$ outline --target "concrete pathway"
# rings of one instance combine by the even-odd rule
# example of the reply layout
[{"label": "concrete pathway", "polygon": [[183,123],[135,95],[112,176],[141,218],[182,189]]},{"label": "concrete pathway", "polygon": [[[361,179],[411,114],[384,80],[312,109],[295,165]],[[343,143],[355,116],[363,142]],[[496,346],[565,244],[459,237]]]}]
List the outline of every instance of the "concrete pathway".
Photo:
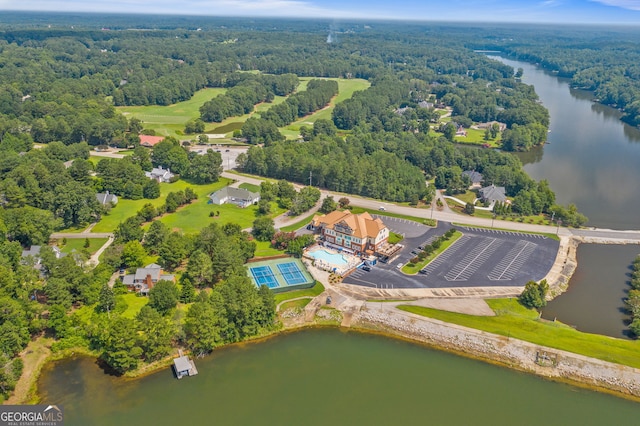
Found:
[{"label": "concrete pathway", "polygon": [[110,236],[100,249],[93,254],[90,258],[87,263],[93,265],[94,267],[98,265],[100,263],[99,258],[102,253],[114,242],[115,238],[112,236]]}]

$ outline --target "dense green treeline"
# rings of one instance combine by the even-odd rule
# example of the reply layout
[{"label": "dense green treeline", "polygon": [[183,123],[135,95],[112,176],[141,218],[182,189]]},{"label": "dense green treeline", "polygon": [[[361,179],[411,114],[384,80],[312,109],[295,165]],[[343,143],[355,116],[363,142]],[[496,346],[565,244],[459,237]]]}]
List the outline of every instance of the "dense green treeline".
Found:
[{"label": "dense green treeline", "polygon": [[298,119],[318,110],[326,106],[333,97],[338,94],[338,82],[331,80],[310,80],[305,91],[299,92],[291,96],[281,103],[273,106],[264,113],[260,114],[262,119],[273,122],[278,127],[282,127],[291,123]]}]

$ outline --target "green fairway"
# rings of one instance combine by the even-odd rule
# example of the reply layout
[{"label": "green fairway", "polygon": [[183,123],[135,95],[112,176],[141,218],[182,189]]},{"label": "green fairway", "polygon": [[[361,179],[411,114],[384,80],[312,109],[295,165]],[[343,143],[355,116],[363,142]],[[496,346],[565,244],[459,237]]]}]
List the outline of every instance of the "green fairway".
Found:
[{"label": "green fairway", "polygon": [[[66,244],[61,248],[61,252],[69,254],[74,250],[80,252],[86,250],[91,254],[95,253],[107,240],[107,238],[89,238],[89,242],[90,244],[88,248],[84,247],[86,238],[68,238]],[[58,242],[61,244],[62,240],[61,238]]]},{"label": "green fairway", "polygon": [[[336,104],[350,98],[354,92],[367,89],[370,85],[369,81],[362,79],[351,79],[332,78],[328,79],[338,81],[339,93],[331,101],[328,106],[291,124],[280,129],[282,134],[289,138],[297,138],[300,127],[304,125],[308,126],[312,126],[315,121],[319,119],[324,119],[331,120],[331,114]],[[301,78],[301,86],[305,83],[305,88],[311,78]]]},{"label": "green fairway", "polygon": [[191,99],[168,106],[136,106],[118,107],[117,110],[124,114],[127,119],[134,117],[140,119],[143,123],[145,129],[151,129],[156,131],[158,135],[171,136],[182,136],[185,123],[200,116],[199,108],[207,101],[221,94],[225,93],[227,89],[223,88],[206,88],[196,92]]},{"label": "green fairway", "polygon": [[611,362],[640,368],[640,341],[619,339],[599,335],[580,332],[562,323],[538,319],[538,313],[533,310],[529,310],[520,305],[516,299],[487,299],[487,303],[496,313],[495,317],[476,316],[449,312],[415,306],[401,305],[399,309],[420,315],[484,331],[566,351]]},{"label": "green fairway", "polygon": [[182,180],[172,183],[160,183],[161,195],[159,198],[151,200],[147,199],[133,200],[120,199],[117,205],[112,209],[108,215],[103,216],[93,229],[93,232],[113,232],[119,224],[129,217],[135,215],[137,211],[141,209],[144,204],[149,203],[157,207],[163,204],[169,192],[176,192],[190,186],[197,194],[199,199],[191,204],[193,205],[203,201],[205,205],[208,200],[208,195],[212,192],[230,184],[232,180],[221,178],[219,182],[205,185],[197,185],[191,184]]}]

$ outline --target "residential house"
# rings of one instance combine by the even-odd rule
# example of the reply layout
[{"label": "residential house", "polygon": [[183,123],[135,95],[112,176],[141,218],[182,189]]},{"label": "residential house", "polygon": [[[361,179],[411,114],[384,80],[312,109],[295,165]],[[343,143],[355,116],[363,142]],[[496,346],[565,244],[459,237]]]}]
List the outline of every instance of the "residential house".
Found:
[{"label": "residential house", "polygon": [[110,194],[108,190],[104,193],[97,193],[96,195],[98,202],[102,205],[112,204],[115,205],[118,203],[118,197],[114,194]]},{"label": "residential house", "polygon": [[479,189],[479,194],[482,201],[485,202],[493,203],[497,201],[500,202],[505,202],[506,200],[505,187],[498,187],[492,184],[492,185]]},{"label": "residential house", "polygon": [[165,139],[165,137],[163,136],[140,135],[139,135],[140,143],[141,146],[149,147],[153,147],[154,146]]},{"label": "residential house", "polygon": [[472,170],[467,170],[462,172],[462,176],[466,176],[468,177],[470,181],[472,186],[480,186],[483,179],[483,178],[482,174],[476,171]]},{"label": "residential house", "polygon": [[456,136],[465,137],[467,136],[467,132],[464,128],[463,126],[459,125],[457,128],[455,135]]},{"label": "residential house", "polygon": [[504,123],[496,121],[492,121],[490,122],[478,123],[475,127],[478,129],[491,129],[493,125],[494,124],[498,124],[499,132],[503,132],[507,127],[506,123]]},{"label": "residential house", "polygon": [[[23,250],[21,254],[21,264],[30,264],[29,259],[33,259],[33,264],[34,268],[40,270],[41,268],[41,259],[40,254],[42,246],[38,245],[31,245],[28,250]],[[59,259],[67,255],[61,251],[59,247],[55,246],[51,246],[52,249],[56,258]]]},{"label": "residential house", "polygon": [[432,102],[422,101],[418,103],[418,107],[423,108],[428,108],[426,109],[433,108],[434,108],[434,104]]},{"label": "residential house", "polygon": [[231,187],[227,186],[211,194],[209,197],[212,204],[221,205],[227,203],[231,203],[243,208],[244,208],[258,202],[260,199],[260,194],[258,193],[251,192],[245,189]]},{"label": "residential house", "polygon": [[353,214],[346,209],[345,211],[335,211],[325,215],[317,215],[313,218],[310,228],[320,233],[325,243],[357,254],[370,253],[377,253],[381,247],[387,244],[389,235],[389,230],[379,218],[374,219],[369,213]]},{"label": "residential house", "polygon": [[170,274],[164,274],[161,267],[156,264],[151,264],[142,268],[138,268],[134,274],[125,275],[122,280],[124,285],[128,287],[130,291],[134,291],[142,295],[148,295],[149,292],[159,280],[175,281],[174,275]]},{"label": "residential house", "polygon": [[151,172],[145,172],[145,176],[151,179],[153,179],[161,183],[166,182],[170,182],[173,177],[175,177],[175,174],[171,173],[169,169],[164,169],[161,165],[157,168],[153,168]]}]

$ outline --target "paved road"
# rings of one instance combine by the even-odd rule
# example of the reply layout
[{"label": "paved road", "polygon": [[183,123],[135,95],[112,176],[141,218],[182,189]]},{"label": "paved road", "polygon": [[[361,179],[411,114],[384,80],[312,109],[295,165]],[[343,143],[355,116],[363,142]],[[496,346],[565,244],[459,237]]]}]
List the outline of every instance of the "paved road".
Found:
[{"label": "paved road", "polygon": [[84,232],[82,233],[53,233],[50,235],[50,239],[58,239],[65,238],[69,239],[90,238],[113,238],[113,233],[98,233]]},{"label": "paved road", "polygon": [[[321,190],[322,196],[332,195],[336,200],[342,197],[348,198],[351,204],[371,209],[378,209],[382,206],[388,212],[424,218],[432,218],[444,222],[462,223],[475,226],[492,227],[526,232],[549,233],[567,236],[575,236],[589,238],[594,238],[612,241],[626,240],[640,244],[640,230],[613,230],[592,228],[572,229],[553,226],[532,224],[499,220],[462,215],[446,210],[442,211],[401,206],[386,202],[352,195],[323,190]],[[233,173],[224,172],[222,176],[256,185],[260,184],[262,180]]]}]

